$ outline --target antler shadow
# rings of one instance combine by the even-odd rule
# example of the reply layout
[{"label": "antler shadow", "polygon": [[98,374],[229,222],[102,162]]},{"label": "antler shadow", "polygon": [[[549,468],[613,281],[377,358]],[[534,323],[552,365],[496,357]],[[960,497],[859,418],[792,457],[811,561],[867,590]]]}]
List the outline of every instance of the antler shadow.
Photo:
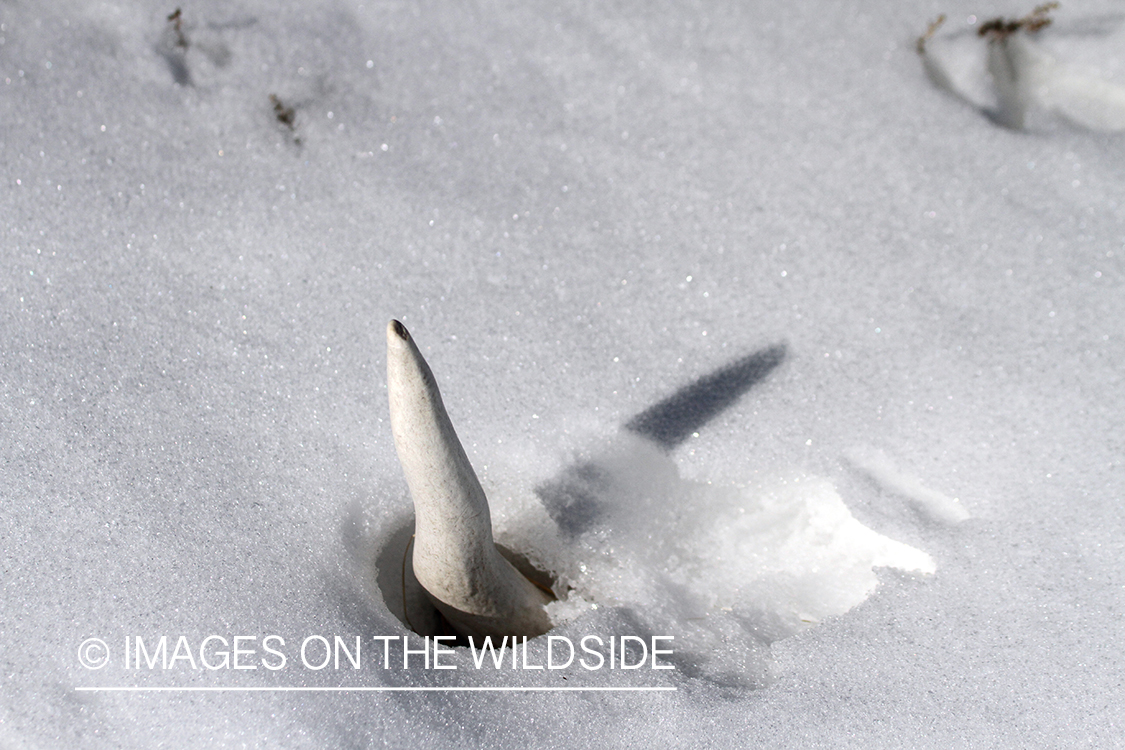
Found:
[{"label": "antler shadow", "polygon": [[[736,360],[694,381],[638,414],[624,424],[625,429],[653,442],[665,451],[670,452],[735,402],[748,390],[768,376],[786,357],[787,345],[779,343]],[[612,476],[604,467],[593,461],[583,461],[566,468],[559,477],[536,487],[536,493],[562,532],[570,536],[576,536],[589,529],[600,514],[600,497],[604,497],[612,481]]]}]

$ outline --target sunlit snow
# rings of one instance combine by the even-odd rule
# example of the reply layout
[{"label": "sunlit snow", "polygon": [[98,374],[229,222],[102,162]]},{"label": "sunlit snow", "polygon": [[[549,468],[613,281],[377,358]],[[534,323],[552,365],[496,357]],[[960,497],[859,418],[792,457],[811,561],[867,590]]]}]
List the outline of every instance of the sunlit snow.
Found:
[{"label": "sunlit snow", "polygon": [[[134,0],[0,0],[0,747],[286,747],[1110,747],[1120,741],[1124,591],[1125,153],[1120,135],[1125,11],[1113,0],[1064,2],[1046,27],[992,42],[976,32],[989,18],[1023,19],[1032,7],[949,3],[605,3],[196,0],[165,6]],[[403,563],[413,510],[388,426],[384,328],[393,316],[415,333],[490,501],[498,539],[555,579],[554,629],[494,668],[463,647],[439,653],[404,623]],[[673,442],[644,427],[652,405],[757,352],[772,356],[769,372]],[[585,639],[602,657],[554,668],[558,649]],[[917,39],[940,13],[947,18],[918,54]]]}]

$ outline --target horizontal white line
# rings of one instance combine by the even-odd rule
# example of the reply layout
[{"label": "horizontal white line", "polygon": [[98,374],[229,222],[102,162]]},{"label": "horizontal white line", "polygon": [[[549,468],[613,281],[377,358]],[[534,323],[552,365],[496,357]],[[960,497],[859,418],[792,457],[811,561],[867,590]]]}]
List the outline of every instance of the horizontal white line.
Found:
[{"label": "horizontal white line", "polygon": [[107,686],[109,687],[75,687],[74,691],[91,692],[567,692],[595,691],[610,692],[677,691],[675,687],[654,686],[650,687],[570,687],[557,686],[501,687],[477,686],[443,687],[392,687],[382,686],[360,687],[159,687]]}]

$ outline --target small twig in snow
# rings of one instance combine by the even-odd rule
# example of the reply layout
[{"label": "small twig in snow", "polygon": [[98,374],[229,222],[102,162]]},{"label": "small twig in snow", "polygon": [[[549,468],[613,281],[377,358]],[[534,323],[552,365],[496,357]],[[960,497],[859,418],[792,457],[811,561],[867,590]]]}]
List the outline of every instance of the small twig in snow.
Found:
[{"label": "small twig in snow", "polygon": [[920,55],[925,53],[925,46],[927,42],[945,22],[946,16],[942,14],[929,24],[927,29],[924,34],[917,39],[916,46],[917,51]]},{"label": "small twig in snow", "polygon": [[1029,14],[1020,19],[1006,19],[999,17],[984,22],[978,30],[978,35],[982,37],[988,37],[991,41],[1002,40],[1021,30],[1029,33],[1035,33],[1051,24],[1052,20],[1049,16],[1050,12],[1060,7],[1058,2],[1049,2],[1038,6]]},{"label": "small twig in snow", "polygon": [[272,104],[277,121],[287,126],[291,132],[295,129],[295,110],[291,107],[286,107],[276,94],[271,94],[269,98]]},{"label": "small twig in snow", "polygon": [[190,44],[183,30],[183,21],[181,8],[177,7],[166,19],[172,24],[172,29],[175,35],[175,46],[184,50],[188,48]]}]

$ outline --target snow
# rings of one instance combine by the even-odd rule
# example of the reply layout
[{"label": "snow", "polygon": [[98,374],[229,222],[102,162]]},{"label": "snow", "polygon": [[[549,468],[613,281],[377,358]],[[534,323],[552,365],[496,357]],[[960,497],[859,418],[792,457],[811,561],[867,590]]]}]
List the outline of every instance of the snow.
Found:
[{"label": "snow", "polygon": [[[1062,35],[1062,40],[1050,46],[1059,48],[1062,60],[1039,41],[1043,27],[1053,25],[1050,3],[1019,19],[997,19],[943,36],[935,33],[944,21],[940,16],[917,43],[926,70],[936,85],[975,106],[998,123],[1014,129],[1043,126],[1058,118],[1094,130],[1112,132],[1125,130],[1125,87],[1111,80],[1118,66],[1116,54],[1125,39],[1125,29],[1119,27],[1112,33]],[[1069,61],[1091,58],[1101,64],[1088,65]]]},{"label": "snow", "polygon": [[[552,3],[192,2],[181,5],[182,46],[168,8],[129,0],[0,2],[0,667],[0,745],[7,747],[637,747],[1109,747],[1121,733],[1122,556],[1124,154],[1122,137],[1090,125],[1113,121],[1122,72],[1120,2],[1066,2],[1028,42],[1055,89],[1014,131],[983,115],[996,93],[979,24],[1032,9],[971,3]],[[379,561],[409,525],[412,510],[387,423],[384,327],[395,316],[409,326],[440,382],[445,403],[491,500],[500,541],[545,564],[574,589],[556,608],[556,637],[673,635],[673,669],[480,669],[459,649],[452,670],[382,668],[376,636],[404,637]],[[646,409],[735,360],[785,343],[785,360],[681,444],[663,452],[621,430]],[[557,529],[537,490],[591,460],[619,467],[596,526],[570,539]],[[246,636],[253,669],[124,668],[125,638],[198,648],[208,636]],[[665,692],[87,692],[90,687],[667,687]],[[302,639],[366,636],[364,668],[311,670],[298,663]],[[950,525],[928,513],[934,498],[961,498],[972,518]],[[87,638],[107,641],[110,665],[86,670],[78,658]],[[268,634],[285,637],[288,667],[269,670],[261,646]],[[941,12],[948,18],[919,58],[914,41]],[[856,454],[886,458],[880,476],[852,462]],[[545,664],[544,638],[528,643],[529,664]],[[935,87],[933,60],[949,74]]]},{"label": "snow", "polygon": [[907,499],[922,513],[935,522],[954,525],[968,519],[970,515],[958,498],[951,498],[922,484],[918,478],[903,471],[881,450],[861,446],[847,450],[843,454],[847,461],[869,477],[880,486]]}]

